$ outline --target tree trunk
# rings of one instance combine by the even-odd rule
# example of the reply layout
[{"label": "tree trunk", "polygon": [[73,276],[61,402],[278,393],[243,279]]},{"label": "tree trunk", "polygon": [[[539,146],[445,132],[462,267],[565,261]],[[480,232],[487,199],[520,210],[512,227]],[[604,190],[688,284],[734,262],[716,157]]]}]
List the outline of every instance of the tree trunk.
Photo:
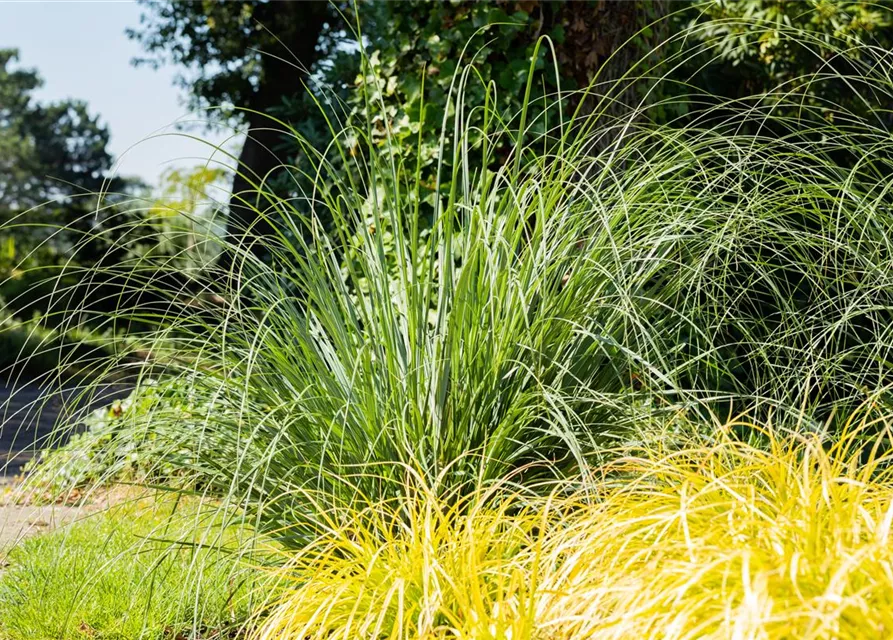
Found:
[{"label": "tree trunk", "polygon": [[262,115],[250,114],[245,141],[240,152],[237,171],[233,178],[227,225],[227,248],[240,246],[260,257],[264,254],[263,239],[273,234],[275,211],[270,207],[271,182],[277,173],[277,168],[286,162],[277,156],[276,148],[283,143],[283,133],[275,128],[273,123]]},{"label": "tree trunk", "polygon": [[292,150],[281,148],[288,145],[286,135],[279,129],[279,125],[265,115],[271,108],[279,105],[285,95],[295,100],[303,93],[306,76],[318,56],[317,42],[329,15],[328,4],[324,2],[272,2],[260,6],[255,15],[259,23],[277,37],[282,44],[276,50],[265,51],[259,86],[249,105],[236,105],[248,108],[246,138],[240,153],[237,170],[233,179],[226,238],[226,249],[218,265],[224,269],[239,268],[234,262],[241,250],[248,250],[260,259],[268,252],[265,240],[275,233],[277,211],[271,201],[275,199],[273,185],[276,177],[292,159],[288,157]]}]

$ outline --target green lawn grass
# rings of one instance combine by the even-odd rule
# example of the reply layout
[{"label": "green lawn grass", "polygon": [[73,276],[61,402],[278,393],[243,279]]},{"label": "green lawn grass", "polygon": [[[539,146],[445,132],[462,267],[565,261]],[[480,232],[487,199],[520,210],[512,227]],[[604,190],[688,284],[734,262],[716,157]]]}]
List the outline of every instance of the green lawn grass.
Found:
[{"label": "green lawn grass", "polygon": [[[250,568],[247,559],[224,551],[238,544],[239,532],[210,527],[195,503],[177,506],[173,498],[132,500],[48,534],[28,539],[8,553],[9,567],[0,578],[0,637],[4,640],[61,640],[91,638],[130,640],[234,638],[247,615],[251,593],[261,574]],[[215,548],[198,548],[195,542]]]}]

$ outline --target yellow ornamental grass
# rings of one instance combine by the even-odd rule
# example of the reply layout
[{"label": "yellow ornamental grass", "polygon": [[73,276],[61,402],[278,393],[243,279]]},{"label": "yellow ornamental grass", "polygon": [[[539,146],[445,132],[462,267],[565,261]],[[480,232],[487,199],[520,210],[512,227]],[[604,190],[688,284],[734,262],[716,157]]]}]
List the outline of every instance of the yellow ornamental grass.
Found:
[{"label": "yellow ornamental grass", "polygon": [[[893,638],[893,550],[890,539],[893,503],[892,459],[879,451],[889,443],[886,423],[850,424],[842,438],[827,442],[821,435],[736,423],[725,424],[713,438],[694,438],[679,447],[651,446],[640,452],[627,451],[615,461],[592,471],[576,492],[532,500],[507,490],[495,490],[461,501],[438,499],[434,493],[420,488],[398,502],[368,507],[297,555],[286,573],[293,586],[260,625],[258,637],[267,640],[318,638],[617,639],[656,638]],[[736,436],[750,430],[753,445]]]},{"label": "yellow ornamental grass", "polygon": [[519,638],[534,637],[534,586],[531,573],[535,566],[528,557],[537,543],[542,516],[523,506],[516,495],[478,494],[469,499],[444,500],[418,482],[410,496],[394,502],[375,505],[352,514],[345,525],[331,524],[329,532],[295,555],[284,576],[298,586],[290,590],[262,625],[258,638]]},{"label": "yellow ornamental grass", "polygon": [[745,444],[729,433],[751,425],[728,424],[714,443],[691,443],[676,451],[649,451],[640,456],[623,458],[600,471],[595,487],[602,500],[580,506],[573,518],[547,535],[546,575],[537,594],[536,626],[544,638],[881,638],[893,636],[893,551],[889,543],[893,513],[893,486],[887,457],[879,457],[876,447],[886,441],[886,425],[862,423],[831,445],[816,434],[783,434],[766,428],[763,446]]}]

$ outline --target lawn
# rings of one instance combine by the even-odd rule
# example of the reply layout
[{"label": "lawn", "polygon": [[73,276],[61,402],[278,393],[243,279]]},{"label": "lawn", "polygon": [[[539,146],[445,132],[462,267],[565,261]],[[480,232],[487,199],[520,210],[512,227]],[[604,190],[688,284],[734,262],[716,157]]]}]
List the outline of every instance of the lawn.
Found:
[{"label": "lawn", "polygon": [[206,639],[236,637],[228,632],[246,618],[253,590],[261,584],[263,575],[239,544],[245,534],[212,526],[197,501],[169,496],[133,497],[51,532],[26,539],[8,552],[6,569],[0,576],[0,636],[6,640],[156,639],[195,638]]}]

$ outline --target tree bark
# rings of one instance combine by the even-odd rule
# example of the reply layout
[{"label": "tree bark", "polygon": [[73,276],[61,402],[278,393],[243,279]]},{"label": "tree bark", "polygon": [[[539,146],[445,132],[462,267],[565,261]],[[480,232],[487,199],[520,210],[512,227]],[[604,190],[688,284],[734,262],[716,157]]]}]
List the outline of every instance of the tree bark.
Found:
[{"label": "tree bark", "polygon": [[296,99],[305,91],[304,82],[318,55],[317,42],[325,24],[329,18],[328,4],[324,2],[271,2],[258,7],[255,15],[259,23],[282,42],[276,49],[262,52],[263,67],[258,88],[249,105],[236,105],[248,108],[246,137],[238,161],[238,167],[233,179],[227,224],[226,249],[218,265],[225,269],[231,269],[240,250],[248,250],[261,260],[267,252],[265,240],[275,234],[277,212],[271,202],[275,196],[273,185],[278,174],[287,170],[284,166],[290,161],[289,150],[280,148],[287,143],[286,133],[278,129],[279,125],[265,115],[271,108],[279,105],[285,95]]},{"label": "tree bark", "polygon": [[264,254],[263,239],[274,233],[274,210],[270,208],[269,196],[272,192],[271,182],[285,159],[278,158],[276,148],[283,143],[283,134],[264,116],[252,113],[249,117],[246,137],[239,155],[238,168],[233,178],[227,223],[227,248],[243,247],[251,249],[252,253],[260,257]]}]

